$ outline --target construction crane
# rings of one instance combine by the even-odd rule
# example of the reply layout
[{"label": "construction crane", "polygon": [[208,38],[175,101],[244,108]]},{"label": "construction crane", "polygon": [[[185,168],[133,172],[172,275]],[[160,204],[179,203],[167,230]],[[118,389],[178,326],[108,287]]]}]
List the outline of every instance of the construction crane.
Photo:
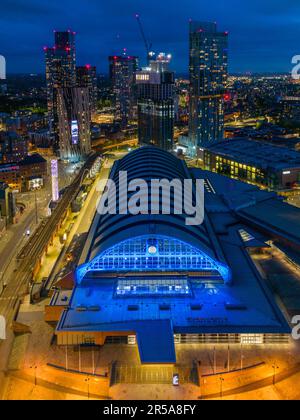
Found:
[{"label": "construction crane", "polygon": [[147,56],[147,65],[149,65],[151,59],[153,58],[154,54],[152,51],[152,43],[148,41],[146,36],[145,33],[139,14],[136,14],[135,16],[138,23],[143,40],[145,45]]}]

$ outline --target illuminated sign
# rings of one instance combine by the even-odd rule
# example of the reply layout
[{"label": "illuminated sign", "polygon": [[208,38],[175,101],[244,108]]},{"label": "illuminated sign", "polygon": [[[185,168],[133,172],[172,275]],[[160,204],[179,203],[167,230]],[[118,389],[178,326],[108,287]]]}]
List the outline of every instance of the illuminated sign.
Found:
[{"label": "illuminated sign", "polygon": [[78,144],[79,134],[78,126],[78,122],[77,120],[73,120],[71,124],[71,128],[72,142],[73,145],[77,145]]},{"label": "illuminated sign", "polygon": [[136,80],[139,81],[149,81],[150,79],[150,75],[148,74],[137,74],[136,76]]},{"label": "illuminated sign", "polygon": [[58,177],[58,161],[56,160],[51,160],[51,171],[52,189],[52,200],[56,203],[59,199]]},{"label": "illuminated sign", "polygon": [[291,171],[285,171],[284,170],[283,175],[290,175],[291,173]]}]

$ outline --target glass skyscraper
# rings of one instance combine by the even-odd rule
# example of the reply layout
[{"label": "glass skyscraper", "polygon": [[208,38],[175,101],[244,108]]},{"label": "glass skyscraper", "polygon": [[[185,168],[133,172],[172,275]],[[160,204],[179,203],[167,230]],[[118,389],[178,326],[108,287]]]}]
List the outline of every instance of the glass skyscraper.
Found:
[{"label": "glass skyscraper", "polygon": [[89,98],[90,108],[91,114],[95,113],[97,109],[98,90],[97,83],[97,78],[96,67],[88,64],[84,66],[80,66],[76,68],[77,83],[77,87],[84,88],[88,88],[89,92]]},{"label": "glass skyscraper", "polygon": [[190,24],[190,60],[189,64],[190,80],[190,112],[189,135],[192,145],[194,149],[200,148],[223,139],[224,123],[224,95],[226,87],[228,68],[228,32],[218,32],[216,23],[191,22]]},{"label": "glass skyscraper", "polygon": [[69,30],[64,32],[54,32],[55,36],[55,45],[51,48],[45,47],[46,67],[47,92],[48,112],[50,131],[54,150],[59,151],[59,131],[58,127],[59,123],[58,108],[58,90],[64,88],[71,88],[76,86],[76,61],[75,38],[75,33]]},{"label": "glass skyscraper", "polygon": [[143,145],[152,144],[157,146],[165,150],[172,150],[174,133],[174,96],[175,82],[174,73],[169,70],[169,64],[172,57],[162,53],[158,55],[157,59],[150,62],[150,67],[138,72],[136,76],[138,103],[138,115],[139,137],[139,143]]},{"label": "glass skyscraper", "polygon": [[138,58],[133,56],[129,56],[126,54],[119,56],[109,56],[109,65],[110,77],[114,98],[114,102],[116,109],[115,116],[116,120],[120,122],[123,128],[127,127],[128,122],[134,115],[134,110],[136,107],[135,90],[134,92],[135,80],[135,74],[138,68]]}]

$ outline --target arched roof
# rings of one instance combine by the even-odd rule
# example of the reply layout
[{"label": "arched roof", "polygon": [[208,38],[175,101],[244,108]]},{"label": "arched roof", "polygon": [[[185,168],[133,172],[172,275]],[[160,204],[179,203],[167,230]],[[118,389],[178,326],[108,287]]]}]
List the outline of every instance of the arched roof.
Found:
[{"label": "arched roof", "polygon": [[[82,263],[88,263],[111,248],[129,239],[148,235],[152,237],[165,236],[187,243],[203,252],[209,257],[226,265],[222,252],[217,239],[206,216],[203,224],[195,226],[190,226],[186,225],[186,218],[190,216],[184,214],[178,215],[174,214],[166,215],[161,214],[149,215],[142,214],[136,215],[129,214],[123,215],[118,214],[114,215],[109,214],[103,215],[97,214],[90,232],[88,240],[88,245]],[[185,162],[177,158],[170,153],[152,146],[147,146],[138,149],[132,152],[114,164],[110,177],[115,183],[118,191],[119,171],[127,171],[128,181],[139,178],[145,180],[149,186],[152,179],[166,179],[170,181],[174,179],[192,179]],[[171,204],[173,200],[175,198],[171,196]],[[149,196],[149,203],[152,201]]]}]

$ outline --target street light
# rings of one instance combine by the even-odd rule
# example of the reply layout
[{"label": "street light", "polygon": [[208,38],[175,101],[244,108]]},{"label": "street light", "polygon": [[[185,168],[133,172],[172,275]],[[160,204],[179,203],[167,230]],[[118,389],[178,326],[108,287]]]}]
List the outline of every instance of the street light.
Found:
[{"label": "street light", "polygon": [[220,396],[222,400],[223,397],[223,386],[224,378],[222,377],[218,378],[220,379]]},{"label": "street light", "polygon": [[88,396],[88,401],[90,398],[90,378],[86,378],[88,379],[85,379],[86,384],[87,382]]},{"label": "street light", "polygon": [[36,366],[31,366],[30,369],[34,369],[34,383],[36,387],[37,385],[37,371],[38,367]]},{"label": "street light", "polygon": [[41,187],[37,185],[36,185],[32,187],[32,191],[34,192],[35,196],[35,212],[36,220],[36,224],[38,224],[38,206],[37,195],[37,191],[41,189]]},{"label": "street light", "polygon": [[273,385],[277,384],[276,383],[276,370],[280,369],[279,368],[276,364],[275,362],[272,366],[273,370]]}]

